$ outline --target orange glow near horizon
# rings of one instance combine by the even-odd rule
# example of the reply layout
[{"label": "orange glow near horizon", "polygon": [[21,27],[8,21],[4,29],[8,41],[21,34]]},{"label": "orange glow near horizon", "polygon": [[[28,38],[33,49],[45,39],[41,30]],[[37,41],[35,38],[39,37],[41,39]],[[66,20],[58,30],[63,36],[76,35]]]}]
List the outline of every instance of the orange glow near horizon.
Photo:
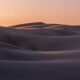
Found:
[{"label": "orange glow near horizon", "polygon": [[0,0],[0,25],[3,26],[7,26],[19,24],[31,22],[43,22],[50,23],[63,24],[76,25],[80,25],[80,0]]}]

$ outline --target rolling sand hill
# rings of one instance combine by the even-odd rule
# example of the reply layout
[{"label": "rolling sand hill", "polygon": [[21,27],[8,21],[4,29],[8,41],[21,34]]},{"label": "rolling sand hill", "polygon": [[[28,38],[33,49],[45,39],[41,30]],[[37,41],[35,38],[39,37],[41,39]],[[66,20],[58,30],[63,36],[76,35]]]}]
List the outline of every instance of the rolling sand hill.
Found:
[{"label": "rolling sand hill", "polygon": [[63,25],[59,24],[48,24],[40,22],[37,22],[35,23],[22,24],[6,27],[0,27],[0,80],[80,80],[80,26]]}]

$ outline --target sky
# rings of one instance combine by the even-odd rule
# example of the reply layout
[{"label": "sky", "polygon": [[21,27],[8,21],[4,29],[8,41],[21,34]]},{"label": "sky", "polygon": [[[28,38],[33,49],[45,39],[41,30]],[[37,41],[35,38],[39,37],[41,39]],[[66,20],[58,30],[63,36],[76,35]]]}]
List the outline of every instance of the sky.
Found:
[{"label": "sky", "polygon": [[76,25],[80,25],[80,0],[0,0],[0,25],[3,26],[9,26],[19,24],[33,22],[39,22],[52,23],[61,24]]}]

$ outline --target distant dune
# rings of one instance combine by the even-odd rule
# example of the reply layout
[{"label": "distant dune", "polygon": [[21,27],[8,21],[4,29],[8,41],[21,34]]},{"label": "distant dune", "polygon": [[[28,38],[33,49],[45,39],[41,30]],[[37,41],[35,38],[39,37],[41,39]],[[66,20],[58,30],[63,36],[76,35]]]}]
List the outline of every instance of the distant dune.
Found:
[{"label": "distant dune", "polygon": [[36,22],[34,23],[22,24],[6,27],[0,27],[0,80],[80,80],[80,26],[65,25],[59,24],[48,24],[41,22]]}]

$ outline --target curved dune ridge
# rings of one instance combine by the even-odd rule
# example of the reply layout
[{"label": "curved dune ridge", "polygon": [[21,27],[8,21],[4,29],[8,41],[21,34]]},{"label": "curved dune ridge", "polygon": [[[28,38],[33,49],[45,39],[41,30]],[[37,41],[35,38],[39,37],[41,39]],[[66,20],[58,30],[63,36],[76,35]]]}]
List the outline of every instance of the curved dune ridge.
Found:
[{"label": "curved dune ridge", "polygon": [[41,22],[35,22],[37,23],[32,23],[16,25],[7,27],[0,27],[0,80],[37,80],[80,80],[80,26],[65,25],[57,24],[48,24]]}]

